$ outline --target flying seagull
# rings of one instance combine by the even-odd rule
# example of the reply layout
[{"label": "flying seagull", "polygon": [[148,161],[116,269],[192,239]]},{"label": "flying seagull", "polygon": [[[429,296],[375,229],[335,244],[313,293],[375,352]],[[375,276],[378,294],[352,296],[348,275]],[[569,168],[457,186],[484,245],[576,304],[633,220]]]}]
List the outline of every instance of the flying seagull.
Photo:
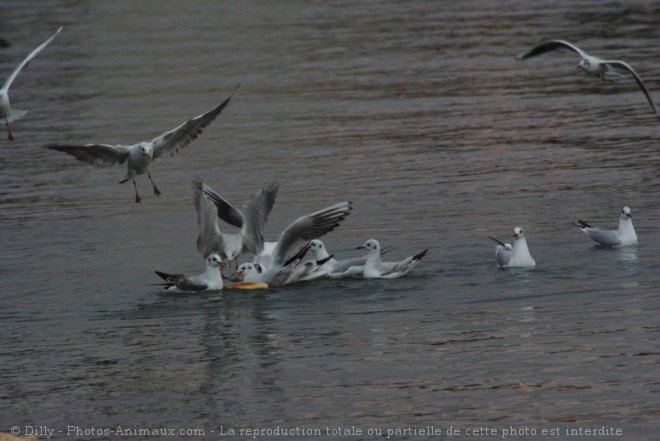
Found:
[{"label": "flying seagull", "polygon": [[11,108],[8,92],[10,87],[18,74],[30,63],[33,58],[37,55],[60,33],[63,28],[61,26],[55,33],[43,43],[31,52],[14,70],[7,79],[0,90],[0,119],[4,119],[8,134],[8,138],[11,142],[14,138],[9,123],[14,121],[24,116],[28,112]]},{"label": "flying seagull", "polygon": [[626,71],[633,75],[637,83],[645,95],[654,113],[658,113],[656,106],[652,99],[641,78],[631,66],[624,62],[619,60],[606,60],[590,55],[571,43],[563,40],[550,40],[525,51],[516,56],[516,60],[520,61],[551,51],[562,48],[568,49],[578,54],[581,58],[577,66],[588,74],[599,77],[604,80],[610,80],[622,77],[624,74],[620,71]]},{"label": "flying seagull", "polygon": [[222,111],[232,98],[233,91],[221,104],[207,112],[193,118],[175,128],[164,133],[150,141],[145,141],[130,145],[90,144],[84,145],[70,145],[50,144],[44,145],[45,148],[67,153],[79,160],[100,168],[127,163],[127,171],[125,176],[119,183],[123,183],[132,180],[135,191],[135,202],[139,204],[142,200],[139,194],[134,176],[146,173],[153,186],[154,192],[158,197],[161,193],[148,170],[154,160],[173,156],[188,145],[200,135],[205,127],[211,123]]}]

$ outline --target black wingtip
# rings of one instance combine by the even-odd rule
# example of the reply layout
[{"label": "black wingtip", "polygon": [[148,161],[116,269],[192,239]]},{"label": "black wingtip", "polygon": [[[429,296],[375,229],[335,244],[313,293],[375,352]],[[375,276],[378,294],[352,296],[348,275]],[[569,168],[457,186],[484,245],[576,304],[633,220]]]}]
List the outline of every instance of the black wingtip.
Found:
[{"label": "black wingtip", "polygon": [[491,236],[486,236],[490,239],[494,241],[498,244],[504,247],[507,246],[504,243],[497,239]]},{"label": "black wingtip", "polygon": [[163,279],[163,280],[168,281],[168,280],[170,276],[169,274],[158,271],[155,271],[156,274]]},{"label": "black wingtip", "polygon": [[578,220],[579,225],[575,225],[578,226],[580,228],[594,228],[591,225],[581,220]]},{"label": "black wingtip", "polygon": [[424,257],[429,253],[429,249],[426,249],[413,256],[413,260],[416,261],[420,260]]}]

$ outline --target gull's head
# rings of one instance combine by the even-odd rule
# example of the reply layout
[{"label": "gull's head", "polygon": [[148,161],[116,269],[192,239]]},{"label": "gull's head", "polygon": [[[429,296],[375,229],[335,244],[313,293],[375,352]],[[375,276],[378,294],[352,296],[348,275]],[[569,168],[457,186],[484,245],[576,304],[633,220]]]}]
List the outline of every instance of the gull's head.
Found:
[{"label": "gull's head", "polygon": [[315,240],[310,241],[309,247],[311,251],[312,251],[316,254],[320,253],[325,250],[325,247],[323,242],[317,239],[313,239]]},{"label": "gull's head", "polygon": [[632,218],[631,211],[629,207],[625,206],[621,211],[620,217],[625,220],[626,219],[630,219]]},{"label": "gull's head", "polygon": [[524,232],[522,227],[518,226],[513,229],[513,234],[514,238],[518,239],[524,237]]},{"label": "gull's head", "polygon": [[591,66],[591,62],[587,59],[585,58],[581,58],[576,68],[581,69],[588,72]]},{"label": "gull's head", "polygon": [[365,249],[369,251],[370,252],[373,250],[380,251],[380,246],[378,241],[374,239],[371,239],[366,241],[363,245],[357,247],[357,249]]},{"label": "gull's head", "polygon": [[238,267],[236,272],[235,277],[237,281],[244,281],[245,277],[249,277],[254,276],[262,272],[261,266],[259,264],[247,263],[243,263]]},{"label": "gull's head", "polygon": [[211,253],[207,258],[207,266],[214,267],[224,267],[223,261],[222,260],[220,256],[216,253]]},{"label": "gull's head", "polygon": [[143,142],[139,144],[138,149],[139,154],[144,157],[149,159],[153,159],[153,145],[147,142]]}]

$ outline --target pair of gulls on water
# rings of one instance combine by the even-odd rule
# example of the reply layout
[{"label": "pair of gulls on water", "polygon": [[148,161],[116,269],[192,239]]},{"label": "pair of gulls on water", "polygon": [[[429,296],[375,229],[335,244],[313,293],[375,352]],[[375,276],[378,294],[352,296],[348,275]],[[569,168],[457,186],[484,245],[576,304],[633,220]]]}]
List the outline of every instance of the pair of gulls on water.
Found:
[{"label": "pair of gulls on water", "polygon": [[573,44],[563,40],[549,40],[517,55],[516,60],[521,61],[551,51],[559,49],[568,49],[578,54],[580,58],[577,68],[581,69],[588,74],[601,78],[603,80],[614,80],[622,78],[626,72],[632,75],[646,97],[654,113],[658,113],[656,106],[641,78],[633,68],[625,62],[620,60],[607,60],[590,55],[578,47]]},{"label": "pair of gulls on water", "polygon": [[[637,236],[632,221],[632,217],[630,208],[626,206],[622,210],[620,214],[618,228],[615,230],[603,230],[593,226],[579,219],[578,224],[574,224],[591,239],[601,246],[611,247],[616,248],[637,245],[638,241]],[[503,268],[533,268],[536,264],[530,253],[522,226],[518,226],[513,229],[514,241],[513,245],[504,243],[493,237],[488,237],[497,243],[496,252],[496,258],[498,267]]]},{"label": "pair of gulls on water", "polygon": [[[340,202],[299,218],[289,225],[275,242],[264,241],[263,231],[280,186],[274,184],[264,187],[253,194],[242,209],[233,205],[200,179],[193,181],[193,199],[197,214],[199,233],[197,240],[197,250],[202,256],[206,256],[206,271],[199,276],[189,277],[179,274],[155,273],[165,280],[165,288],[169,290],[188,291],[199,291],[223,288],[222,267],[227,263],[234,262],[242,254],[254,255],[253,261],[241,264],[230,279],[235,282],[228,288],[251,288],[274,287],[301,281],[306,281],[325,276],[332,277],[396,278],[406,274],[427,254],[428,250],[398,262],[382,262],[379,242],[371,238],[357,249],[367,249],[367,256],[342,260],[338,260],[329,254],[319,238],[333,230],[349,215],[352,208],[351,202]],[[220,220],[240,229],[238,233],[222,233],[219,224]],[[312,255],[312,259],[304,260],[308,253]]]}]

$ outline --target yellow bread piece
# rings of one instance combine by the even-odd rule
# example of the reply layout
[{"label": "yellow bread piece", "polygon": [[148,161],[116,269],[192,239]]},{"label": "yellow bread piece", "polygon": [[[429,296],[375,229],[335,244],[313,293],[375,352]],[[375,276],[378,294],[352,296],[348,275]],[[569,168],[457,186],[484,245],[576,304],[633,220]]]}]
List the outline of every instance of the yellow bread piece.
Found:
[{"label": "yellow bread piece", "polygon": [[268,284],[264,282],[238,282],[231,284],[224,287],[224,289],[263,289],[268,288]]}]

